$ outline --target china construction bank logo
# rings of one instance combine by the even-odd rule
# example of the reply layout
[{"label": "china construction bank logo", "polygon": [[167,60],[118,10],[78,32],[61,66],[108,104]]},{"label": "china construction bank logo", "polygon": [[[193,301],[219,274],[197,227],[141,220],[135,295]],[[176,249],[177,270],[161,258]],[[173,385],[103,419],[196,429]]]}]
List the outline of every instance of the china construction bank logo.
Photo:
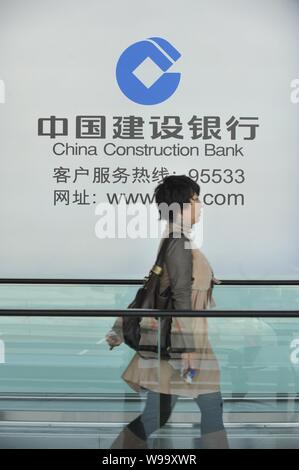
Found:
[{"label": "china construction bank logo", "polygon": [[181,74],[177,72],[167,72],[172,66],[181,56],[180,52],[176,48],[163,38],[157,37],[153,37],[137,42],[129,46],[120,56],[116,68],[116,77],[119,87],[126,97],[135,102],[144,105],[152,105],[160,103],[168,99],[176,90],[180,81]]}]

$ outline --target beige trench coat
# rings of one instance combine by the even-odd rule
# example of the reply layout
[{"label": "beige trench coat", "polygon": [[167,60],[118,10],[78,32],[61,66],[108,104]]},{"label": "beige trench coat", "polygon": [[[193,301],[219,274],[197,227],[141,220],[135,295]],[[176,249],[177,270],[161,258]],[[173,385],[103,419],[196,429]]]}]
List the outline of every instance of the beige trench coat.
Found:
[{"label": "beige trench coat", "polygon": [[[220,390],[220,372],[219,365],[208,338],[208,319],[200,317],[172,317],[172,330],[180,331],[183,323],[184,329],[192,333],[197,352],[180,355],[180,360],[144,359],[136,352],[121,376],[124,381],[134,390],[138,392],[145,388],[162,393],[190,397],[195,397],[199,394],[215,392]],[[205,255],[198,249],[192,249],[192,273],[193,277],[192,288],[192,310],[200,310],[216,306],[212,295],[213,285],[213,271]],[[189,366],[196,368],[196,374],[191,383],[186,382],[180,373]],[[141,329],[150,327],[154,331],[158,328],[157,320],[151,317],[143,317],[141,323]],[[165,262],[161,279],[161,292],[170,284]],[[122,319],[119,317],[112,328],[116,327],[119,333]]]}]

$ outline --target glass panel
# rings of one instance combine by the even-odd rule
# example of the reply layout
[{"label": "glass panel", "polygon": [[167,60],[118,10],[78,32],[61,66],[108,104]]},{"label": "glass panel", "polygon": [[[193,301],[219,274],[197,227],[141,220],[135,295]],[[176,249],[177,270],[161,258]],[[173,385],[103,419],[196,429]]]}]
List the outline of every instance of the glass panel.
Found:
[{"label": "glass panel", "polygon": [[69,309],[73,310],[80,309],[122,309],[127,307],[134,297],[140,285],[110,285],[88,284],[5,284],[0,284],[0,308],[3,309],[48,309]]},{"label": "glass panel", "polygon": [[[135,445],[145,445],[141,438],[144,430],[149,448],[194,448],[208,446],[224,446],[226,435],[215,430],[220,423],[218,385],[223,401],[223,419],[230,447],[298,447],[299,345],[299,318],[280,318],[241,318],[233,318],[173,317],[182,328],[177,339],[172,332],[172,357],[167,362],[159,352],[156,359],[133,360],[137,354],[123,343],[110,351],[105,338],[115,321],[116,317],[24,317],[0,316],[0,375],[1,431],[5,437],[0,445],[5,447],[13,441],[11,432],[34,432],[35,437],[19,445],[32,446],[82,446],[109,448],[125,427],[135,421],[129,429],[137,431]],[[175,354],[175,347],[184,346],[194,347],[195,340],[195,349],[190,353],[195,375],[181,378],[183,364]],[[161,319],[152,324],[152,334],[161,341],[163,337]],[[79,431],[86,434],[86,440],[77,441]],[[74,438],[61,439],[64,432]],[[45,433],[45,425],[48,429],[51,422],[51,432]],[[136,420],[144,410],[143,419]]]},{"label": "glass panel", "polygon": [[[132,285],[70,284],[8,284],[2,283],[0,287],[0,309],[24,308],[33,309],[47,308],[64,309],[125,309],[134,297],[140,285]],[[213,295],[218,309],[255,310],[297,310],[299,303],[299,285],[245,286],[214,285]]]}]

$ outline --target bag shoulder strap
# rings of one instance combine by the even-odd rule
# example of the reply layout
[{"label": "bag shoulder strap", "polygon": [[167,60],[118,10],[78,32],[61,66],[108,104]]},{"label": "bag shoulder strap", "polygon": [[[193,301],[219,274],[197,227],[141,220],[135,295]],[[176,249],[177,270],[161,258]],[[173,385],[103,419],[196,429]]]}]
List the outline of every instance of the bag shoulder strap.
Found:
[{"label": "bag shoulder strap", "polygon": [[[173,236],[173,232],[170,232],[168,237],[166,237],[163,241],[157,256],[155,264],[151,270],[152,271],[156,274],[160,275],[162,272],[162,268],[164,261],[166,253],[167,248],[170,241],[170,239],[174,238]],[[183,232],[181,230],[181,235],[185,236]]]}]

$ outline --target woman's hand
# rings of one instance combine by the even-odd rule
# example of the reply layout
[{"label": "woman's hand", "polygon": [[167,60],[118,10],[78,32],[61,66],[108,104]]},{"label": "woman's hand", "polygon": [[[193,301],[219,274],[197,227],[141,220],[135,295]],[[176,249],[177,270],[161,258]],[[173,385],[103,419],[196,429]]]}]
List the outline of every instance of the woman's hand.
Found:
[{"label": "woman's hand", "polygon": [[107,342],[111,348],[119,345],[122,343],[122,339],[112,330],[107,334],[105,338]]},{"label": "woman's hand", "polygon": [[201,359],[200,354],[195,352],[195,353],[189,352],[191,353],[182,353],[181,356],[182,365],[181,366],[181,370],[186,371],[188,371],[188,369],[195,369],[199,370],[200,369],[200,365]]},{"label": "woman's hand", "polygon": [[182,356],[181,374],[180,374],[184,381],[190,384],[194,383],[193,382],[193,378],[199,374],[200,372],[200,368],[199,366],[200,362],[199,355],[196,353],[183,353]]}]

